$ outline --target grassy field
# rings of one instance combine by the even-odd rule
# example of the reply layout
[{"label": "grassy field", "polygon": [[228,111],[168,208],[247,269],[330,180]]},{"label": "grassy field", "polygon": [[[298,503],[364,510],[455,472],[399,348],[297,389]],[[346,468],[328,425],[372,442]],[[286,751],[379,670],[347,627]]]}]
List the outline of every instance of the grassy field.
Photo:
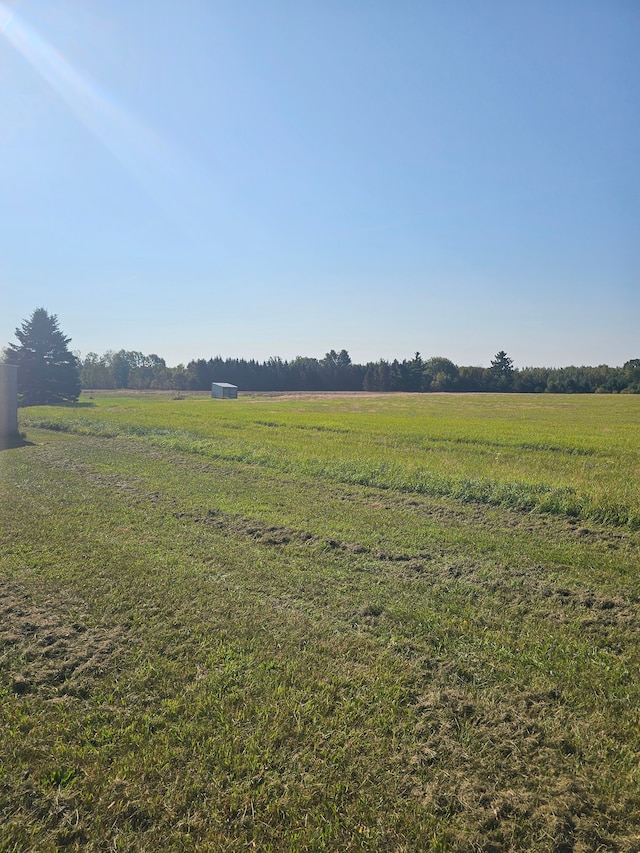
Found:
[{"label": "grassy field", "polygon": [[640,398],[632,396],[408,395],[245,396],[231,402],[199,396],[96,394],[75,406],[21,410],[26,445],[1,452],[0,635],[0,851],[487,851],[640,851]]}]

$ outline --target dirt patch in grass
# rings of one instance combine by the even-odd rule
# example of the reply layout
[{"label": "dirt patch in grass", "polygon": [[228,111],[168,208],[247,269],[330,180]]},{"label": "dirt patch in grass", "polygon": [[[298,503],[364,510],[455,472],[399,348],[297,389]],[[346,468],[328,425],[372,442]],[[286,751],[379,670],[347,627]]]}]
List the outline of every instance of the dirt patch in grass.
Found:
[{"label": "dirt patch in grass", "polygon": [[284,526],[270,524],[257,518],[227,514],[215,509],[209,509],[203,514],[184,512],[174,512],[173,517],[179,520],[185,520],[206,525],[211,528],[224,531],[232,536],[250,539],[262,545],[281,546],[292,544],[299,544],[316,546],[324,550],[332,550],[357,553],[365,553],[369,550],[357,544],[347,543],[331,537],[321,537],[306,531]]},{"label": "dirt patch in grass", "polygon": [[90,695],[96,682],[111,665],[125,641],[123,628],[90,625],[77,601],[67,601],[60,597],[36,604],[23,585],[2,581],[0,585],[0,667],[10,691],[18,695],[36,694],[48,700],[59,701],[73,697],[84,698]]},{"label": "dirt patch in grass", "polygon": [[295,542],[303,543],[318,540],[312,534],[285,526],[271,525],[255,518],[225,514],[215,509],[209,509],[203,514],[184,512],[173,512],[173,518],[205,525],[213,529],[225,531],[236,537],[248,538],[265,545],[285,545]]}]

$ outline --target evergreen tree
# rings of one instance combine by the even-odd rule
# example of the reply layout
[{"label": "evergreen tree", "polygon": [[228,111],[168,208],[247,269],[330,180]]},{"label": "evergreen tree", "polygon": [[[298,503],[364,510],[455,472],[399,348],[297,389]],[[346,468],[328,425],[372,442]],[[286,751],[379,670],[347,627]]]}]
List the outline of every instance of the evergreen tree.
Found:
[{"label": "evergreen tree", "polygon": [[424,363],[419,352],[416,352],[412,361],[403,361],[404,375],[403,387],[402,391],[419,392],[422,390]]},{"label": "evergreen tree", "polygon": [[491,384],[495,390],[511,390],[513,382],[514,371],[513,366],[513,360],[507,356],[506,351],[499,351],[491,362],[491,366],[489,372],[491,380]]},{"label": "evergreen tree", "polygon": [[510,375],[513,371],[513,360],[507,356],[506,351],[499,351],[491,362],[491,369],[495,372],[501,375]]},{"label": "evergreen tree", "polygon": [[77,358],[67,349],[70,341],[59,329],[57,316],[48,314],[44,308],[37,308],[29,320],[25,320],[14,332],[20,344],[10,344],[5,351],[5,360],[18,366],[18,391],[20,406],[55,404],[77,400],[81,390]]}]

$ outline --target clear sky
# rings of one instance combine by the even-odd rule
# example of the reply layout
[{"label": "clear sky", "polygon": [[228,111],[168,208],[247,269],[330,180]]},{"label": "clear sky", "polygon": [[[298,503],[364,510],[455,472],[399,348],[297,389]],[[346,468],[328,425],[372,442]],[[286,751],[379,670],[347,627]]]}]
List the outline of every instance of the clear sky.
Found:
[{"label": "clear sky", "polygon": [[640,356],[640,1],[630,0],[213,0],[0,0],[0,346],[14,340],[14,328],[38,306],[58,315],[62,329],[82,354],[124,348],[159,354],[171,365],[201,357],[290,358],[346,348],[354,361],[441,355],[459,364],[485,365],[504,348],[518,366],[615,365]]}]

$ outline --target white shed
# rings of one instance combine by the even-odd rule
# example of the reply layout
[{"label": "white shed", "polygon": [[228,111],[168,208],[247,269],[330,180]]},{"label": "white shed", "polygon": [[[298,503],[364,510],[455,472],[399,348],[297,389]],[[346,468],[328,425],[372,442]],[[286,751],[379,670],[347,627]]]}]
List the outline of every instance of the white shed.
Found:
[{"label": "white shed", "polygon": [[219,398],[236,399],[238,395],[238,386],[224,382],[212,382],[211,395],[214,398]]}]

